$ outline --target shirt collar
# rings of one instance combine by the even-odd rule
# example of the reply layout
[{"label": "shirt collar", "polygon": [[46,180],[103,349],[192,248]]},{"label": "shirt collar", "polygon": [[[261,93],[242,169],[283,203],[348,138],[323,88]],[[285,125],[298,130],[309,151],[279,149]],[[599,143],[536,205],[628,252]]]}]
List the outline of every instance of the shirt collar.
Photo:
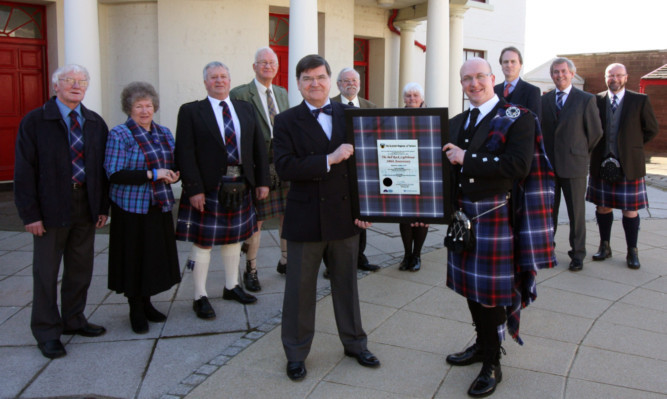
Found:
[{"label": "shirt collar", "polygon": [[[267,87],[262,84],[255,78],[253,79],[254,81],[256,86],[259,93],[266,94]],[[268,88],[269,89],[272,91],[273,94],[272,84],[270,84]]]},{"label": "shirt collar", "polygon": [[325,103],[325,104],[322,105],[322,107],[316,107],[312,105],[306,100],[304,100],[305,104],[307,105],[310,111],[317,109],[319,109],[329,104],[330,104],[330,99],[327,99]]},{"label": "shirt collar", "polygon": [[[572,88],[572,85],[570,85],[564,90],[561,91],[564,92],[566,95],[570,95],[569,94]],[[557,93],[562,90],[560,90],[556,89],[556,93]]]},{"label": "shirt collar", "polygon": [[512,81],[506,81],[505,83],[505,87],[508,84],[515,88],[520,78],[521,77],[518,77]]},{"label": "shirt collar", "polygon": [[471,105],[470,110],[474,108],[478,108],[480,112],[480,114],[477,120],[480,121],[494,108],[499,101],[499,100],[498,96],[494,94],[494,96],[486,102],[481,105],[477,107]]},{"label": "shirt collar", "polygon": [[211,104],[214,108],[220,106],[220,102],[222,101],[226,102],[230,107],[231,105],[231,101],[229,96],[223,100],[219,100],[214,98],[210,96],[208,96],[208,99]]},{"label": "shirt collar", "polygon": [[[616,94],[618,102],[619,102],[623,99],[625,92],[625,88],[622,89],[622,90],[617,93]],[[608,96],[610,101],[613,99],[614,93],[612,93],[609,89],[608,92]]]},{"label": "shirt collar", "polygon": [[[62,102],[56,97],[55,101],[61,114],[63,118],[63,120],[65,120],[69,122],[69,115],[72,110],[66,105]],[[84,118],[81,112],[81,104],[79,103],[73,110],[77,112],[80,118]]]},{"label": "shirt collar", "polygon": [[359,99],[358,96],[354,96],[356,97],[352,100],[350,100],[343,95],[341,93],[341,102],[345,104],[348,104],[350,101],[353,102],[354,106],[359,107],[360,107]]}]

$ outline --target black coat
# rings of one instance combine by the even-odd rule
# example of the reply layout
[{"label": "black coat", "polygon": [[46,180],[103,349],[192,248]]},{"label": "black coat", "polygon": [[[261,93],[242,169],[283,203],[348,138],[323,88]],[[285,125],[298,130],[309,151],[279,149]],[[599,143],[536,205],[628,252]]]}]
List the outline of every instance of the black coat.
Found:
[{"label": "black coat", "polygon": [[[529,109],[538,115],[541,120],[542,109],[541,102],[541,93],[539,87],[533,85],[524,81],[524,80],[520,78],[510,96],[504,101],[514,104],[523,106]],[[494,88],[494,92],[498,95],[499,98],[503,99],[504,83],[497,84]]]},{"label": "black coat", "polygon": [[[60,227],[69,225],[71,216],[72,180],[69,133],[54,96],[42,106],[29,112],[21,121],[16,142],[15,172],[14,179],[14,196],[19,215],[26,225],[41,220],[45,227]],[[85,122],[83,126],[84,144],[84,156],[86,176],[86,187],[92,222],[96,223],[99,215],[108,215],[110,203],[108,193],[109,185],[103,165],[108,132],[108,128],[101,116],[86,108],[81,104],[81,112]]]}]

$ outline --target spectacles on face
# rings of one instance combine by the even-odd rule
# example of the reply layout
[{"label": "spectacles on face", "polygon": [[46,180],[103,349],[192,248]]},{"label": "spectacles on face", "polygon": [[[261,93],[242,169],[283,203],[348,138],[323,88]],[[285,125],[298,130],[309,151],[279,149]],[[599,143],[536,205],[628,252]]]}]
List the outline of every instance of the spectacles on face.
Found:
[{"label": "spectacles on face", "polygon": [[265,67],[273,67],[271,68],[278,66],[278,63],[274,61],[260,61],[255,63],[257,65],[264,68]]},{"label": "spectacles on face", "polygon": [[350,85],[358,83],[359,81],[358,79],[354,79],[350,80],[351,79],[345,79],[345,80],[338,81],[341,82],[345,85]]},{"label": "spectacles on face", "polygon": [[317,77],[307,76],[302,76],[301,79],[304,84],[309,85],[313,83],[313,82],[318,83],[327,81],[330,78],[326,75],[315,76]]},{"label": "spectacles on face", "polygon": [[617,74],[613,75],[606,75],[606,78],[609,79],[621,79],[626,76],[628,75],[626,74]]},{"label": "spectacles on face", "polygon": [[480,73],[473,76],[471,76],[467,75],[462,78],[461,81],[464,85],[468,85],[472,83],[474,79],[481,83],[485,83],[491,75],[491,73],[485,73],[487,74]]},{"label": "spectacles on face", "polygon": [[87,87],[89,83],[88,80],[82,79],[84,80],[78,80],[69,77],[65,78],[59,78],[58,80],[62,82],[65,82],[65,86],[72,87],[75,83],[79,85],[79,87]]}]

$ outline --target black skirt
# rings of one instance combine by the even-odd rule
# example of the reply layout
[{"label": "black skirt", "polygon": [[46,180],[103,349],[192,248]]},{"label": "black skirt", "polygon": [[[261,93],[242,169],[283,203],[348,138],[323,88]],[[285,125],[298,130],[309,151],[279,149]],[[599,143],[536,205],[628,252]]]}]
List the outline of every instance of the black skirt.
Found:
[{"label": "black skirt", "polygon": [[162,212],[159,207],[151,206],[147,214],[138,214],[127,212],[112,202],[111,209],[111,217],[108,272],[108,288],[119,293],[124,293],[126,297],[145,297],[154,295],[167,290],[181,281],[178,256],[175,239],[172,212]]}]

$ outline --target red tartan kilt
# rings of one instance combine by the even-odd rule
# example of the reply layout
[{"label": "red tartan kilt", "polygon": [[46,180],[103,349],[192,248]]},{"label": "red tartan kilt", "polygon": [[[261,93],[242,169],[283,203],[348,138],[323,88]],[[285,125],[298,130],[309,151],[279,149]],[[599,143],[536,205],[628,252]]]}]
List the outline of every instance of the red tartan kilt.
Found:
[{"label": "red tartan kilt", "polygon": [[[456,254],[448,250],[447,286],[468,299],[489,306],[508,306],[512,304],[512,293],[514,278],[513,234],[510,228],[508,216],[509,209],[507,205],[480,217],[473,222],[473,229],[476,239],[476,244],[473,251]],[[466,199],[459,200],[459,205],[470,219],[506,201],[506,194],[500,194],[494,197],[473,203]]]},{"label": "red tartan kilt", "polygon": [[282,182],[282,186],[274,190],[271,190],[267,198],[263,200],[255,200],[254,203],[258,221],[261,221],[267,220],[284,214],[287,200],[287,194],[289,190],[289,182]]},{"label": "red tartan kilt", "polygon": [[218,200],[217,190],[205,194],[206,202],[203,214],[192,207],[189,202],[189,198],[181,198],[178,215],[176,230],[176,240],[193,242],[201,246],[208,247],[215,245],[231,244],[243,241],[250,237],[257,229],[257,220],[250,190],[248,190],[244,196],[241,208],[235,211],[230,211],[223,209]]},{"label": "red tartan kilt", "polygon": [[648,199],[646,189],[645,180],[643,177],[635,180],[626,180],[625,178],[619,182],[611,183],[598,177],[589,176],[586,197],[586,201],[593,203],[599,206],[630,211],[634,211],[648,207]]}]

